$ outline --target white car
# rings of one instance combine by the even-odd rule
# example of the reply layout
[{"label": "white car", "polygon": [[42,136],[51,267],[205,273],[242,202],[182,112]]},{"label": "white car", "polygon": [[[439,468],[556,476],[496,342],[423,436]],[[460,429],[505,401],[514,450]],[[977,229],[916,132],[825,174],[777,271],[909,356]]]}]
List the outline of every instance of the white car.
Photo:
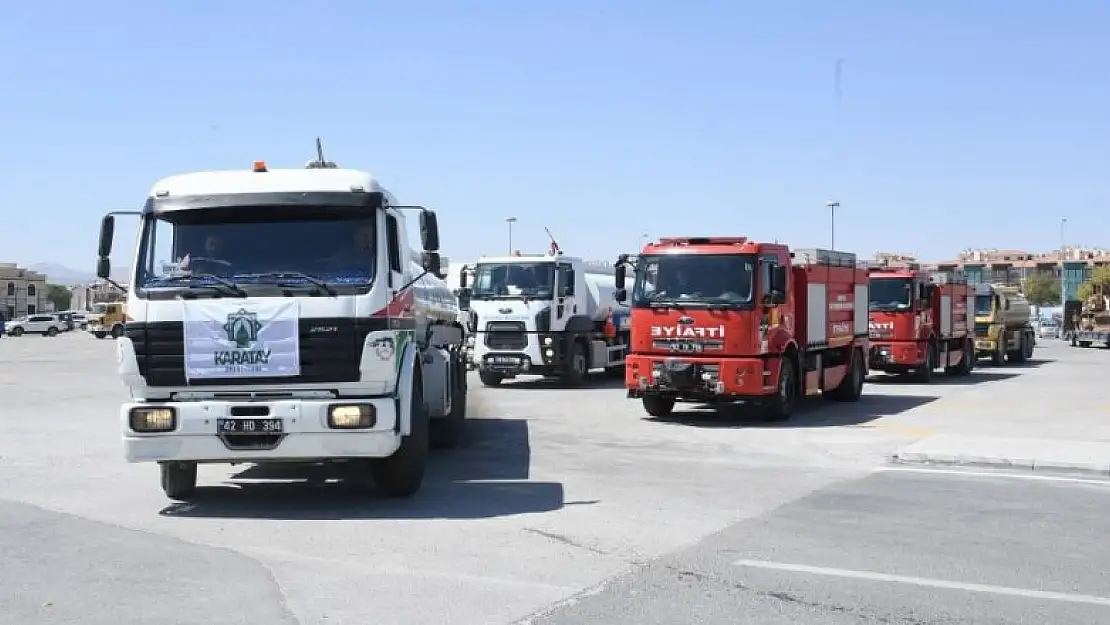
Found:
[{"label": "white car", "polygon": [[1039,327],[1038,334],[1039,338],[1060,338],[1060,327],[1054,324],[1042,323]]},{"label": "white car", "polygon": [[66,323],[56,315],[48,314],[31,315],[10,321],[5,323],[5,333],[15,337],[25,334],[41,334],[45,336],[54,336],[67,329]]}]

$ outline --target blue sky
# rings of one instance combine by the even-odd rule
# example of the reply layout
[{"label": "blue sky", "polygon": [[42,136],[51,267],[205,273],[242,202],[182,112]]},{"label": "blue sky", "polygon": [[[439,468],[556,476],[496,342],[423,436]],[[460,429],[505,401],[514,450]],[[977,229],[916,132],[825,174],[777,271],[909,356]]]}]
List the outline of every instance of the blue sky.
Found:
[{"label": "blue sky", "polygon": [[[1107,141],[1110,136],[1110,3],[1102,1],[777,2],[514,0],[292,3],[287,0],[204,2],[5,3],[0,10],[0,172],[0,260],[53,261],[91,272],[99,218],[105,210],[138,208],[156,178],[185,171],[249,167],[253,160],[298,167],[313,156],[313,138],[322,136],[329,159],[374,173],[403,201],[439,209],[445,252],[458,260],[507,249],[505,217],[516,216],[515,247],[538,251],[545,247],[544,225],[552,229],[566,252],[607,259],[636,247],[641,235],[740,235],[785,241],[799,247],[828,245],[827,199],[838,199],[836,247],[868,256],[879,249],[947,259],[967,245],[1047,250],[1059,244],[1059,218],[1067,216],[1069,243],[1108,244],[1103,217],[1110,206]],[[839,98],[833,84],[837,59],[843,59]]]}]

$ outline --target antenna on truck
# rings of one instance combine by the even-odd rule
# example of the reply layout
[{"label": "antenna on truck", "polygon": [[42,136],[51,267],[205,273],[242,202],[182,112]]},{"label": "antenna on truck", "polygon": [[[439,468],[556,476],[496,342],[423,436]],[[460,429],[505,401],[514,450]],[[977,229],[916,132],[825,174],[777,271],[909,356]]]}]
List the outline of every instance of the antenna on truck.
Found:
[{"label": "antenna on truck", "polygon": [[337,165],[333,162],[325,160],[323,152],[321,139],[317,136],[316,143],[317,159],[307,163],[305,167],[308,169],[328,169],[337,168]]}]

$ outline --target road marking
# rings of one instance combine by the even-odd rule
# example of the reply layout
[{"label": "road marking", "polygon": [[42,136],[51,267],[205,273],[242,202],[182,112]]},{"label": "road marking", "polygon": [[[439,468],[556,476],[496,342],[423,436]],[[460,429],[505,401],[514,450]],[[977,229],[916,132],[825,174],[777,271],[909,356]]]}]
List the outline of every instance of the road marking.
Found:
[{"label": "road marking", "polygon": [[821,567],[757,560],[742,559],[733,563],[735,566],[800,573],[824,576],[913,585],[927,587],[1019,597],[1110,607],[1110,598],[1089,595],[960,582],[929,578],[896,575],[864,571]]},{"label": "road marking", "polygon": [[1110,486],[1110,479],[1069,477],[1065,476],[1041,475],[1029,473],[1011,473],[1000,471],[989,471],[933,468],[902,466],[880,466],[875,469],[879,472],[901,472],[954,475],[980,477],[992,477],[1023,480],[1088,484],[1092,484],[1104,486]]}]

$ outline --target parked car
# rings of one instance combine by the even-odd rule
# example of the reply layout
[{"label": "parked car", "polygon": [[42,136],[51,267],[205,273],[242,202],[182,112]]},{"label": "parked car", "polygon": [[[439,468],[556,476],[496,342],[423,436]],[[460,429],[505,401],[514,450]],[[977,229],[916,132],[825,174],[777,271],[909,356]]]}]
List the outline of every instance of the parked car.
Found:
[{"label": "parked car", "polygon": [[1038,334],[1039,338],[1060,338],[1061,334],[1061,328],[1054,323],[1042,322],[1039,326]]},{"label": "parked car", "polygon": [[5,323],[5,332],[16,338],[24,334],[40,334],[46,336],[54,336],[67,329],[67,323],[57,315],[51,314],[42,314],[40,315],[29,315]]}]

